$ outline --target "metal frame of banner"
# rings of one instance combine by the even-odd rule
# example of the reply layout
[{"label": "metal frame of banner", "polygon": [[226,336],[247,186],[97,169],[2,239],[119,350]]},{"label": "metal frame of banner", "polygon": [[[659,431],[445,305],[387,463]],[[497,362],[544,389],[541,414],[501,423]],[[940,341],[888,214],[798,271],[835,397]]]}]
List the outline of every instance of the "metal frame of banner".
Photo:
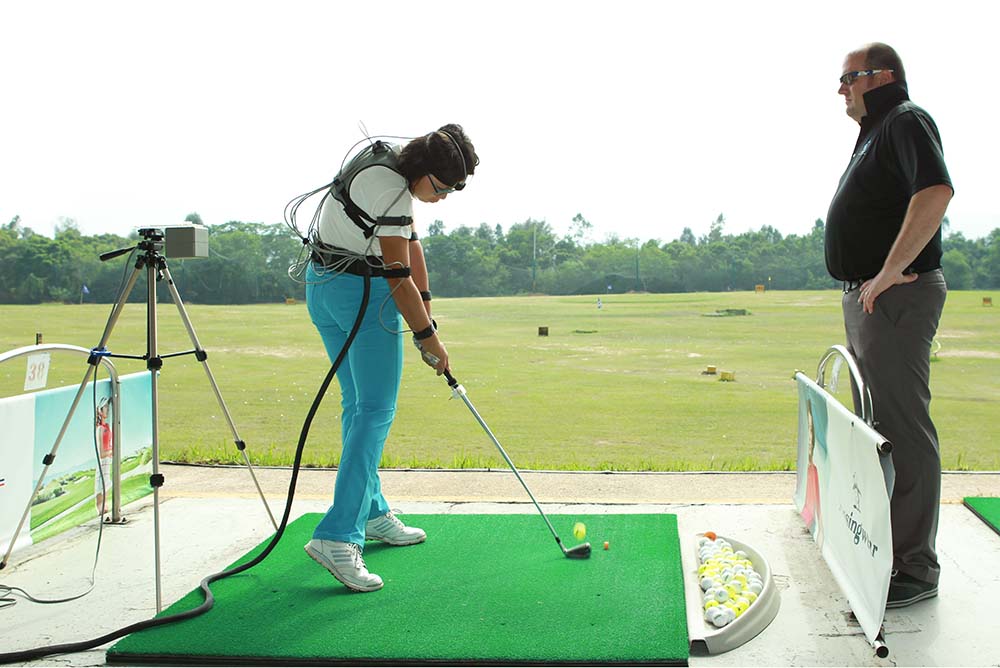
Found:
[{"label": "metal frame of banner", "polygon": [[861,416],[869,426],[874,426],[873,407],[871,393],[865,383],[855,360],[845,346],[837,344],[830,347],[819,362],[816,381],[818,385],[826,389],[825,374],[827,363],[836,356],[840,356],[847,364],[850,373],[861,398]]},{"label": "metal frame of banner", "polygon": [[[101,362],[108,372],[111,382],[113,419],[112,444],[112,502],[110,524],[122,524],[120,489],[120,457],[121,453],[120,440],[120,383],[117,371],[112,361],[104,357]],[[58,449],[68,429],[82,395],[79,391],[74,399],[72,407],[63,423],[50,452],[43,461],[45,465],[22,515],[0,564],[0,569],[6,567],[14,548],[17,539],[30,513],[31,506],[41,490],[49,468],[54,460]],[[40,344],[16,349],[0,354],[0,364],[15,359],[37,353],[52,352],[80,353],[87,357],[91,354],[90,350],[77,346],[65,344]],[[103,521],[103,514],[99,521]]]},{"label": "metal frame of banner", "polygon": [[[825,376],[826,366],[831,359],[839,356],[847,365],[852,381],[860,399],[857,403],[861,410],[861,417],[869,427],[875,429],[877,423],[874,418],[874,408],[870,389],[865,383],[855,359],[845,346],[837,344],[830,347],[821,359],[818,365],[816,383],[826,390]],[[890,652],[884,636],[884,625],[882,625],[872,645],[877,657],[886,659]],[[877,449],[880,456],[886,456],[891,453],[892,445],[889,441],[883,441]]]}]

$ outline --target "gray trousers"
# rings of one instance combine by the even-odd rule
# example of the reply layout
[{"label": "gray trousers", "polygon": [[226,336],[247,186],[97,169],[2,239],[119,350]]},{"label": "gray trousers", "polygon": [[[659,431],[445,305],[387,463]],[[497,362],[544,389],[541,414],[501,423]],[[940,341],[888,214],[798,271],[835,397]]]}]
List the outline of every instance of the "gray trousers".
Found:
[{"label": "gray trousers", "polygon": [[894,558],[893,568],[922,581],[937,584],[940,572],[936,548],[941,482],[941,467],[937,432],[930,417],[930,351],[945,301],[947,289],[942,272],[938,270],[920,275],[913,283],[893,286],[876,299],[873,314],[866,314],[858,301],[859,289],[844,294],[842,301],[848,348],[857,361],[864,381],[871,390],[876,431],[891,441],[895,480],[890,503]]}]

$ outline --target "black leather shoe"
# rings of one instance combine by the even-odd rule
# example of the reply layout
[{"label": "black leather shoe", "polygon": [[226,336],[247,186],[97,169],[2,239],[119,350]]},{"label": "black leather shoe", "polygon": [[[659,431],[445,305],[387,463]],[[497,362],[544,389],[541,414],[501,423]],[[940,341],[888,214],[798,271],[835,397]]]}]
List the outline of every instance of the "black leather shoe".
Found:
[{"label": "black leather shoe", "polygon": [[938,592],[937,585],[919,580],[896,570],[893,570],[888,593],[886,607],[888,609],[905,607],[922,600],[936,597]]}]

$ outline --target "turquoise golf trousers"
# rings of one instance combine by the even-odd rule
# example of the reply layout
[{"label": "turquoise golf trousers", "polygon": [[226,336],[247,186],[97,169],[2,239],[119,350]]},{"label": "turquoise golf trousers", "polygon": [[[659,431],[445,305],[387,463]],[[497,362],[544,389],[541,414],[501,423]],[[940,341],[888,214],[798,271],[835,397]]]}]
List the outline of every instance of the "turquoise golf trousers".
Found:
[{"label": "turquoise golf trousers", "polygon": [[[402,370],[403,348],[402,319],[391,296],[387,279],[373,277],[369,304],[360,328],[336,375],[342,392],[341,405],[342,453],[336,477],[333,503],[314,531],[313,538],[354,543],[364,547],[366,522],[389,512],[390,508],[381,491],[378,468],[384,445],[395,415]],[[363,296],[363,277],[349,274],[320,275],[311,264],[307,272],[306,296],[310,317],[320,334],[331,362],[337,357],[354,324]]]}]

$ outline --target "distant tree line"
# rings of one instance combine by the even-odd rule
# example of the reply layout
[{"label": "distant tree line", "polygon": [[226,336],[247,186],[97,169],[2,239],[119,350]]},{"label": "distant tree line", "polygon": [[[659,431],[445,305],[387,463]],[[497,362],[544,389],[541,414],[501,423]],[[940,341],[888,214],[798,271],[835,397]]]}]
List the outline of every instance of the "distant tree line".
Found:
[{"label": "distant tree line", "polygon": [[[809,234],[784,236],[771,226],[735,235],[724,233],[725,219],[720,213],[707,234],[697,238],[688,227],[670,243],[612,236],[601,242],[589,242],[591,224],[578,213],[567,235],[557,235],[546,221],[529,220],[511,225],[505,232],[501,226],[459,227],[447,233],[439,220],[421,231],[434,295],[455,297],[527,294],[601,294],[633,291],[672,292],[751,290],[758,284],[770,289],[825,289],[839,286],[826,272],[823,249],[824,222],[817,219]],[[99,254],[135,245],[140,239],[109,234],[84,236],[70,218],[61,220],[52,238],[35,233],[16,217],[0,229],[0,303],[81,302],[114,302],[133,267],[124,256],[102,263]],[[302,258],[303,245],[283,224],[231,222],[210,227],[210,257],[167,261],[181,296],[188,302],[222,304],[262,303],[304,298],[304,283],[289,276],[288,267]],[[951,289],[1000,289],[1000,227],[983,238],[971,240],[958,233],[945,235],[943,267]],[[135,302],[145,300],[144,275],[128,300]],[[161,285],[158,299],[169,300],[169,295]],[[197,213],[187,219],[200,223]]]},{"label": "distant tree line", "polygon": [[[34,233],[15,218],[0,229],[0,303],[81,302],[111,303],[117,300],[124,282],[132,272],[135,262],[127,254],[102,263],[99,258],[102,253],[136,245],[140,240],[136,234],[127,237],[111,234],[84,236],[72,220],[64,219],[56,226],[54,238]],[[264,303],[282,301],[287,298],[304,298],[304,286],[289,277],[288,268],[301,254],[303,246],[284,225],[234,222],[209,227],[209,258],[167,260],[168,267],[182,298],[187,302],[214,304]],[[147,295],[144,270],[129,297],[129,302],[144,302]],[[157,295],[159,301],[167,301],[171,298],[165,286],[160,284]],[[190,214],[187,219],[200,222],[198,214]]]}]

